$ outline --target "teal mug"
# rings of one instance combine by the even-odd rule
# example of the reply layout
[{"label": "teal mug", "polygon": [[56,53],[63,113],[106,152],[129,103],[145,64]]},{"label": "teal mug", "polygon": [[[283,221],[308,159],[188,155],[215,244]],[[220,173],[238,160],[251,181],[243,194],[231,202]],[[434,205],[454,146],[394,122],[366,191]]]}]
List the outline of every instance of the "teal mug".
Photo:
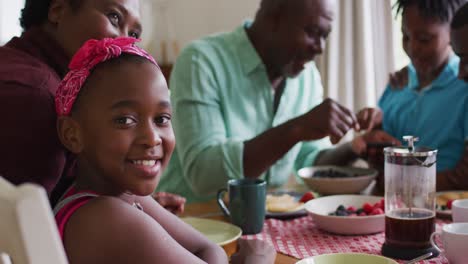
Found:
[{"label": "teal mug", "polygon": [[[225,188],[218,191],[217,198],[218,204],[223,212],[231,221],[235,225],[239,226],[242,230],[244,234],[256,234],[262,231],[265,217],[266,189],[266,183],[264,180],[244,178],[246,179],[234,179],[228,181],[228,189]],[[224,203],[223,198],[225,192],[229,192],[229,207]]]}]

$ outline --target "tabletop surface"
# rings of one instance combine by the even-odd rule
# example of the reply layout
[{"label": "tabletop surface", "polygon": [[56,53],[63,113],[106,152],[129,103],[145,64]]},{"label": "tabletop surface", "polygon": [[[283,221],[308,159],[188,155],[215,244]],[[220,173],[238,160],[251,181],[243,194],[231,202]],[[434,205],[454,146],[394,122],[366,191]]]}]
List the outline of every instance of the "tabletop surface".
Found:
[{"label": "tabletop surface", "polygon": [[[224,216],[219,208],[219,207],[215,199],[204,203],[195,203],[186,205],[185,212],[180,216],[184,217],[188,217],[188,216],[219,220],[229,222],[229,219]],[[302,192],[308,191],[306,186],[298,184],[294,181],[290,181],[285,187],[277,189],[271,189],[268,191],[284,191],[286,190]],[[298,262],[299,258],[292,257],[283,253],[277,252],[275,264],[292,264]],[[442,260],[438,258],[418,263],[447,263],[445,256]],[[362,193],[367,194],[372,191],[373,186],[369,186],[369,188]],[[298,222],[308,222],[313,221],[310,219],[299,219]],[[271,225],[277,225],[274,223],[266,223],[267,228],[271,229]],[[264,232],[254,236],[261,239],[261,236],[265,236]],[[444,223],[439,219],[438,228]],[[317,251],[312,255],[324,254]],[[238,249],[230,249],[232,253]],[[243,236],[248,238],[252,239],[252,236]],[[380,254],[373,252],[367,252],[371,254]],[[292,225],[289,223],[282,223],[285,225]],[[378,236],[370,239],[379,239]],[[370,247],[376,246],[374,242]],[[342,252],[342,250],[334,250],[338,252]],[[367,237],[363,236],[364,241]],[[230,251],[225,248],[226,252]],[[356,237],[354,238],[358,239],[361,237]],[[383,237],[383,234],[379,235]],[[270,240],[267,237],[266,240]]]},{"label": "tabletop surface", "polygon": [[[191,216],[192,217],[199,217],[224,221],[228,222],[228,220],[221,212],[215,200],[203,203],[198,203],[188,204],[185,209],[185,212],[180,216],[185,217]],[[298,259],[279,253],[277,253],[275,264],[290,264],[297,263]]]},{"label": "tabletop surface", "polygon": [[[289,256],[292,255],[303,257],[328,253],[343,252],[358,252],[372,254],[380,254],[380,247],[383,242],[384,237],[383,233],[367,236],[337,236],[317,230],[314,226],[315,225],[310,217],[306,217],[298,218],[293,221],[267,220],[264,229],[261,234],[242,236],[246,239],[257,239],[266,240],[274,244],[277,250],[276,264],[288,264],[295,263],[300,259]],[[229,221],[221,212],[215,200],[203,203],[188,204],[182,217],[196,217],[219,220],[229,222]],[[287,249],[279,247],[278,243],[287,243],[282,240],[292,239],[290,237],[301,239],[303,243],[305,239],[309,244],[304,244],[309,250],[304,250],[304,254],[300,254],[293,248]],[[418,263],[448,263],[444,256],[425,261]],[[224,247],[229,256],[238,249],[235,248],[228,249]],[[438,229],[446,222],[443,220],[437,220]],[[282,238],[278,240],[276,233],[280,232]],[[354,244],[355,249],[350,249],[348,244]],[[299,228],[305,228],[308,230],[297,230],[299,224]],[[290,254],[288,255],[278,252],[279,250]],[[311,246],[309,240],[314,240],[311,243],[317,247]],[[300,237],[306,231],[308,235]],[[354,242],[348,240],[356,240]]]}]

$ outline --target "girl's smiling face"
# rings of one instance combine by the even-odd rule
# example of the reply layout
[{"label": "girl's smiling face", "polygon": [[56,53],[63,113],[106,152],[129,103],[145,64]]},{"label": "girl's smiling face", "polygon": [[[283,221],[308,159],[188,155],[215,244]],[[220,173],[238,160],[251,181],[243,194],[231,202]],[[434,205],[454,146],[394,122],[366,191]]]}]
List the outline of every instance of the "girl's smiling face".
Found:
[{"label": "girl's smiling face", "polygon": [[175,145],[175,139],[171,124],[171,107],[166,82],[160,70],[154,65],[142,58],[135,57],[120,59],[100,64],[91,75],[82,89],[75,105],[71,120],[75,120],[77,132],[77,143],[72,151],[78,153],[79,163],[79,178],[84,179],[93,186],[99,186],[97,191],[110,193],[127,191],[139,195],[150,195],[156,187],[163,170],[168,164]]},{"label": "girl's smiling face", "polygon": [[438,74],[438,70],[447,62],[451,50],[450,43],[450,28],[449,23],[445,23],[440,21],[436,18],[427,17],[423,16],[416,5],[412,5],[405,8],[403,12],[402,22],[403,44],[403,48],[411,60],[418,74],[429,75]]}]

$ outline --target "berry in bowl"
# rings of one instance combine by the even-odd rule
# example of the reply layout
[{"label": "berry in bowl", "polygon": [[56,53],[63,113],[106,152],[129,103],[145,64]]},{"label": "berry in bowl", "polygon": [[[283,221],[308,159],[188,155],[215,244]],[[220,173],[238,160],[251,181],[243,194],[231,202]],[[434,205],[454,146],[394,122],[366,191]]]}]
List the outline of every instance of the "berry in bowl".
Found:
[{"label": "berry in bowl", "polygon": [[305,208],[318,228],[332,233],[346,235],[360,235],[378,233],[385,230],[385,219],[383,198],[376,196],[352,195],[334,195],[330,196],[322,197],[311,200],[305,204]]}]

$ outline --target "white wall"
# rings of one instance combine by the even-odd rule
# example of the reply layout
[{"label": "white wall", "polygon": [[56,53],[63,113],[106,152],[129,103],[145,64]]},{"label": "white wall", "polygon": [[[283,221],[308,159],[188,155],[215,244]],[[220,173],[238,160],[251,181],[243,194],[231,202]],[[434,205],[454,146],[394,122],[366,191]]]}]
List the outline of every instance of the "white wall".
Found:
[{"label": "white wall", "polygon": [[[191,41],[212,33],[224,31],[230,31],[242,23],[246,18],[253,18],[258,7],[260,0],[141,0],[144,32],[142,37],[143,39],[143,44],[158,60],[162,60],[161,44],[165,41],[167,48],[167,54],[166,58],[169,62],[173,62],[177,54],[177,49],[180,50]],[[24,4],[24,0],[0,0],[0,45],[4,43],[14,36],[21,34],[21,28],[19,25],[19,20],[20,12]]]},{"label": "white wall", "polygon": [[[167,60],[172,63],[175,57],[173,44],[175,40],[177,46],[181,49],[191,41],[212,33],[233,30],[248,18],[253,18],[261,0],[145,0],[142,4],[143,8],[144,28],[143,38],[144,44],[158,60],[162,61],[162,55],[161,48],[162,42],[166,42],[167,48]],[[153,9],[152,13],[148,10]]]},{"label": "white wall", "polygon": [[0,0],[0,45],[4,44],[7,41],[14,36],[18,36],[22,30],[19,23],[20,12],[24,4],[24,0]]}]

